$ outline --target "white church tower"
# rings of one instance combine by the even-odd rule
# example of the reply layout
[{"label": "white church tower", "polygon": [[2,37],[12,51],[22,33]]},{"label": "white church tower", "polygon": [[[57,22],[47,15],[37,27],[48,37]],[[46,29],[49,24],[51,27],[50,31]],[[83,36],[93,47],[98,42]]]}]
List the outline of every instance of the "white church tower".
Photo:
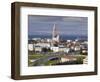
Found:
[{"label": "white church tower", "polygon": [[59,40],[59,35],[58,31],[56,27],[56,24],[54,24],[52,34],[52,38],[53,42],[57,42],[58,44]]},{"label": "white church tower", "polygon": [[52,39],[51,46],[51,50],[53,50],[53,52],[58,52],[59,51],[59,47],[58,47],[60,40],[59,39],[59,35],[58,31],[56,27],[56,24],[54,24],[52,34]]}]

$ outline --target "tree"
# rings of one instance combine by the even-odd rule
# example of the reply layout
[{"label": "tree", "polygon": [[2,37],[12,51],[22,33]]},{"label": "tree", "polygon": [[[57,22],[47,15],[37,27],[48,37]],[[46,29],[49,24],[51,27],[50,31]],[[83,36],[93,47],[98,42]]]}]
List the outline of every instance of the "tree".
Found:
[{"label": "tree", "polygon": [[42,52],[48,52],[48,49],[46,48],[42,48]]}]

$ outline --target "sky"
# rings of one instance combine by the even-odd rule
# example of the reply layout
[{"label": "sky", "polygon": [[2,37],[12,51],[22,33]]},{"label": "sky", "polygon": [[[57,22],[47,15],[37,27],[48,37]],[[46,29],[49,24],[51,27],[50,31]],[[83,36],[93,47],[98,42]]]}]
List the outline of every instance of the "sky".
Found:
[{"label": "sky", "polygon": [[86,17],[77,17],[63,16],[40,16],[32,15],[28,15],[28,35],[51,35],[52,33],[53,28],[54,24],[56,25],[56,29],[57,29],[60,35],[82,35],[87,36],[88,30],[87,32],[88,26],[88,18]]}]

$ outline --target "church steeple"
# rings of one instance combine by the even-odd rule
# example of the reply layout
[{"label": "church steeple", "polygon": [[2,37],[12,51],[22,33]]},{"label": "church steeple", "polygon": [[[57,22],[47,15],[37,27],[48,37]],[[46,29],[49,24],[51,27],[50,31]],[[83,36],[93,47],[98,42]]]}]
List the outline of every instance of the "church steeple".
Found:
[{"label": "church steeple", "polygon": [[59,35],[58,31],[56,27],[56,24],[54,24],[52,34],[52,40],[55,42],[59,42]]}]

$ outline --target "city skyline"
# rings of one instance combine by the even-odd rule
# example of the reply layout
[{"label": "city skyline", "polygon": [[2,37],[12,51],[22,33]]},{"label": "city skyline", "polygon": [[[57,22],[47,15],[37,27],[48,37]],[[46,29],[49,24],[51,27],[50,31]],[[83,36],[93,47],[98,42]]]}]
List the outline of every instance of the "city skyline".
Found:
[{"label": "city skyline", "polygon": [[[82,64],[87,64],[88,62],[87,56],[88,54],[88,50],[87,29],[88,28],[87,21],[88,19],[85,17],[72,17],[66,16],[68,17],[54,16],[39,16],[29,15],[28,18],[28,52],[28,66],[46,66],[61,65],[65,65]],[[33,36],[30,36],[31,35]]]},{"label": "city skyline", "polygon": [[65,16],[67,17],[62,16],[64,17],[58,16],[41,16],[29,15],[28,18],[28,35],[46,35],[44,34],[49,35],[51,35],[52,31],[52,29],[54,25],[55,24],[57,28],[60,32],[60,35],[82,35],[87,36],[87,31],[88,27],[87,27],[88,25],[87,24],[88,20],[87,17],[73,17]]}]

